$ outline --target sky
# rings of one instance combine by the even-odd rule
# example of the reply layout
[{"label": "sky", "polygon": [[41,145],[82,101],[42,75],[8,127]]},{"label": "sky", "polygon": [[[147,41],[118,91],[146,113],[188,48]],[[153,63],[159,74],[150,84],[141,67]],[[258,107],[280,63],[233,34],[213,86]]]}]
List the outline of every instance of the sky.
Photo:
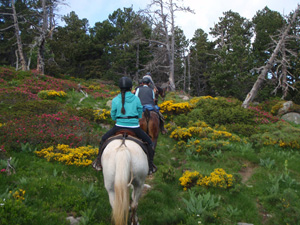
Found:
[{"label": "sky", "polygon": [[[194,10],[195,14],[190,13],[176,12],[175,17],[175,24],[183,30],[186,37],[190,39],[194,36],[194,32],[199,28],[203,29],[206,33],[209,33],[211,28],[219,22],[219,18],[224,16],[223,13],[231,10],[250,20],[255,16],[256,12],[263,9],[266,5],[270,9],[278,12],[283,15],[287,15],[292,12],[297,8],[297,4],[300,4],[300,0],[204,0],[182,0],[182,6],[189,7]],[[76,13],[80,19],[86,18],[89,22],[90,27],[93,27],[96,22],[102,22],[107,19],[109,15],[119,8],[122,10],[125,8],[133,7],[134,11],[137,11],[141,9],[145,9],[147,5],[151,3],[151,0],[74,0],[66,0],[67,6],[60,6],[59,9],[58,14],[62,15],[66,15],[72,11]]]}]

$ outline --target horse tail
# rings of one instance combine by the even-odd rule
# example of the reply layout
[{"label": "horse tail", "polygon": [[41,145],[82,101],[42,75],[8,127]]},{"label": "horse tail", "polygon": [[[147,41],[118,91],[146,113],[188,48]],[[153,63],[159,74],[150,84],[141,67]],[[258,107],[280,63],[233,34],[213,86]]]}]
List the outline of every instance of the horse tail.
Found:
[{"label": "horse tail", "polygon": [[117,151],[116,158],[116,168],[114,188],[115,190],[115,198],[113,210],[112,215],[113,220],[115,225],[122,225],[127,224],[129,211],[129,205],[130,201],[129,194],[129,187],[128,183],[130,182],[131,174],[131,158],[130,153],[126,146],[123,143]]}]

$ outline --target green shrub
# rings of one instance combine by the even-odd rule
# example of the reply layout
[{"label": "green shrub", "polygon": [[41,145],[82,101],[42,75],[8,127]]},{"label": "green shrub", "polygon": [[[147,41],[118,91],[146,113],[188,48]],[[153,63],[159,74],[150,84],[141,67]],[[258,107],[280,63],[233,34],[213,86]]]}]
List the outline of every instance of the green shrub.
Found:
[{"label": "green shrub", "polygon": [[249,136],[253,135],[258,132],[257,129],[257,127],[253,125],[242,123],[234,123],[232,124],[226,124],[225,126],[226,128],[229,132],[244,136],[245,137],[251,137]]},{"label": "green shrub", "polygon": [[5,104],[13,105],[22,102],[26,102],[32,99],[32,97],[30,93],[26,92],[18,92],[8,89],[6,93],[0,91],[0,103]]},{"label": "green shrub", "polygon": [[12,107],[12,113],[15,112],[19,112],[24,115],[40,115],[46,113],[50,114],[55,113],[62,110],[64,107],[65,106],[56,101],[50,100],[45,100],[41,101],[36,101],[22,102],[18,103]]},{"label": "green shrub", "polygon": [[159,169],[159,170],[162,175],[162,179],[167,183],[171,183],[175,181],[176,179],[175,172],[175,168],[171,166],[165,166]]},{"label": "green shrub", "polygon": [[80,108],[75,112],[77,116],[82,117],[90,121],[94,121],[95,116],[94,115],[94,110],[92,108],[88,108],[84,107],[85,108]]},{"label": "green shrub", "polygon": [[278,146],[282,148],[285,148],[300,149],[300,129],[292,126],[292,125],[286,122],[278,121],[280,122],[275,123],[271,123],[263,125],[258,126],[258,132],[250,137],[250,140],[256,144],[258,146],[270,145],[271,146]]},{"label": "green shrub", "polygon": [[23,203],[19,201],[11,199],[6,199],[3,202],[1,198],[0,200],[0,224],[4,225],[19,224],[31,224],[35,217],[34,212]]},{"label": "green shrub", "polygon": [[[214,99],[206,98],[208,99],[203,99],[198,102],[194,110],[187,114],[187,118],[192,121],[202,120],[213,126],[217,124],[221,125],[242,123],[247,124],[253,124],[253,112],[250,111],[241,107],[241,103],[237,100],[224,98]],[[186,124],[187,119],[182,116],[175,122],[179,122],[181,124]]]}]

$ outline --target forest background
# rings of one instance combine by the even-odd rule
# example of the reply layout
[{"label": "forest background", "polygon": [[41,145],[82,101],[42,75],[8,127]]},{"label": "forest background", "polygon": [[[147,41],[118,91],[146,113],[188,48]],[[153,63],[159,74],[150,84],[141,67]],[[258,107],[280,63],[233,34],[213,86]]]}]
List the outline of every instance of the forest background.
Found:
[{"label": "forest background", "polygon": [[[208,35],[200,28],[196,30],[192,40],[187,39],[181,29],[176,26],[173,19],[178,11],[193,13],[193,9],[168,1],[151,1],[147,8],[136,12],[131,8],[118,9],[111,13],[105,21],[95,23],[95,27],[89,27],[87,19],[79,19],[75,11],[61,17],[66,26],[57,26],[58,16],[55,11],[64,1],[51,0],[33,1],[16,1],[6,0],[1,2],[0,27],[1,34],[0,53],[1,59],[0,64],[11,66],[24,70],[35,69],[39,72],[58,77],[62,74],[79,78],[117,81],[122,76],[130,76],[136,83],[146,72],[150,71],[156,83],[163,86],[167,86],[172,90],[182,90],[194,96],[210,95],[215,96],[234,97],[241,100],[245,98],[266,66],[268,67],[259,88],[258,101],[264,100],[273,95],[299,103],[299,97],[298,93],[300,68],[299,57],[299,17],[296,5],[294,11],[285,16],[266,7],[260,10],[249,20],[231,10],[224,13],[210,30],[213,41],[208,39]],[[292,16],[296,14],[296,18],[292,22]],[[288,33],[284,35],[289,25]]]}]

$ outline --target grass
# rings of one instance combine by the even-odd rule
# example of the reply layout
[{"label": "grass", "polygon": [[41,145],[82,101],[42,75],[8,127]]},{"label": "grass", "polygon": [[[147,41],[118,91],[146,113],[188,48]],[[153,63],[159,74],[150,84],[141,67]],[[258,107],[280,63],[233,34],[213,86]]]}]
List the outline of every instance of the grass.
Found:
[{"label": "grass", "polygon": [[[181,147],[177,146],[178,141],[170,137],[171,129],[168,135],[160,135],[157,146],[154,161],[158,168],[158,172],[147,178],[146,183],[151,185],[151,189],[145,192],[139,203],[138,213],[140,224],[145,225],[168,225],[211,224],[229,225],[241,222],[259,225],[284,224],[298,224],[300,220],[300,199],[299,186],[300,178],[299,149],[287,147],[283,148],[277,144],[271,145],[261,145],[262,141],[253,136],[246,142],[231,142],[226,146],[216,149],[195,152],[195,147],[188,147],[186,143]],[[94,171],[90,166],[72,166],[38,157],[34,152],[38,147],[31,144],[21,144],[16,148],[7,147],[9,143],[2,142],[0,146],[0,224],[30,224],[34,225],[45,224],[69,224],[67,217],[81,218],[81,224],[105,225],[111,223],[110,219],[111,209],[104,186],[102,173]],[[13,108],[14,113],[0,119],[0,132],[3,125],[14,116],[21,116],[25,119],[35,112],[45,113],[45,108],[40,106],[46,105],[52,113],[63,110],[68,110],[75,113],[80,109],[87,109],[106,108],[106,102],[114,96],[93,98],[94,92],[90,92],[89,97],[79,102],[83,95],[73,90],[66,90],[68,97],[60,102],[61,106],[57,107],[52,103],[41,103],[27,102],[31,109],[26,108],[26,102],[22,102],[24,98],[8,103],[1,103],[6,108],[1,108],[0,113],[11,113]],[[180,184],[179,179],[186,170],[196,171],[205,176],[209,176],[217,167],[225,170],[227,174],[232,174],[235,180],[233,186],[227,189],[208,186],[202,186],[192,185],[186,192]],[[272,137],[279,133],[281,137],[289,139],[298,134],[299,125],[289,124],[289,126],[276,125],[269,126]],[[100,124],[91,120],[93,132],[101,134],[106,131]],[[8,175],[7,171],[1,171],[7,167],[7,160],[11,157],[11,165],[15,167],[15,173]],[[116,87],[110,86],[97,90],[98,95],[110,93],[102,90],[116,91]],[[168,93],[166,100],[172,100],[179,101],[178,93]],[[284,135],[281,127],[286,131],[290,126],[294,133]],[[22,81],[10,82],[8,86],[20,85]],[[85,86],[98,85],[91,82],[87,83],[81,81]],[[268,126],[263,126],[264,131],[268,132]],[[1,83],[0,88],[6,88]],[[173,119],[178,115],[172,115]]]}]

